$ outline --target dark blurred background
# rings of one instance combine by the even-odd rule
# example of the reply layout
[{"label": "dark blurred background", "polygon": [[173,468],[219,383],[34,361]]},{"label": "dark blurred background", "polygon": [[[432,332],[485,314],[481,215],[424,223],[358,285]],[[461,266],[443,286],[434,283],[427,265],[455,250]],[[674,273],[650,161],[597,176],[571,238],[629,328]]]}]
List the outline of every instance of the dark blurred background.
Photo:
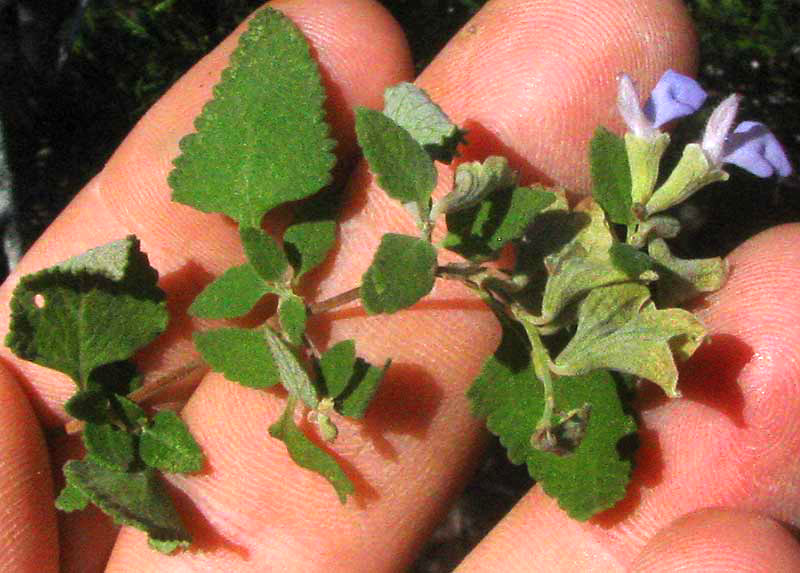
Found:
[{"label": "dark blurred background", "polygon": [[[99,170],[128,131],[155,100],[196,61],[226,36],[246,15],[261,4],[260,0],[218,0],[214,3],[177,0],[0,0],[0,231],[2,235],[0,275],[7,270],[75,194]],[[773,129],[796,166],[800,160],[800,29],[796,16],[800,0],[686,0],[698,28],[701,42],[700,80],[715,102],[734,90],[745,95],[740,117],[760,120]],[[690,229],[678,246],[684,256],[710,256],[726,253],[754,233],[779,223],[800,220],[800,183],[796,175],[781,182],[745,176],[732,168],[733,183],[700,191],[678,214]],[[492,444],[486,460],[413,569],[426,572],[450,571],[465,554],[532,484],[523,468],[512,467],[497,444]],[[382,0],[406,29],[418,71],[423,68],[445,43],[483,4],[485,0]],[[674,137],[696,137],[703,119],[698,117]]]}]

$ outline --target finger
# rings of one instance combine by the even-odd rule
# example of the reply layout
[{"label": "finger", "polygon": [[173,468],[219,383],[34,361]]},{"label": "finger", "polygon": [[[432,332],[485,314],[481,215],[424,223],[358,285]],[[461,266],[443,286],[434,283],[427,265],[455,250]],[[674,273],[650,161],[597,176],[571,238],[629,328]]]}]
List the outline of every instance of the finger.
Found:
[{"label": "finger", "polygon": [[0,450],[0,519],[2,523],[0,530],[0,570],[25,572],[32,571],[58,571],[58,535],[52,493],[53,488],[48,457],[43,435],[27,400],[10,373],[0,366]]},{"label": "finger", "polygon": [[[0,329],[7,331],[9,295],[20,276],[58,262],[92,247],[136,233],[152,264],[159,269],[173,315],[169,331],[142,361],[143,368],[153,373],[170,370],[185,362],[194,353],[190,335],[192,323],[182,313],[204,284],[227,268],[244,260],[236,227],[220,215],[207,215],[171,201],[167,178],[181,138],[193,130],[192,123],[211,93],[245,24],[183,76],[153,107],[128,136],[101,173],[77,197],[33,247],[0,291]],[[400,30],[381,8],[365,0],[342,2],[327,0],[314,3],[314,9],[301,2],[284,2],[275,4],[285,10],[305,32],[319,61],[329,98],[327,108],[342,159],[354,152],[353,107],[359,105],[380,106],[383,87],[409,77],[412,70],[405,41]],[[33,401],[37,411],[50,424],[64,423],[61,405],[75,389],[66,377],[17,359],[4,349],[2,354],[17,373]]]},{"label": "finger", "polygon": [[[203,475],[176,478],[174,482],[190,502],[199,551],[164,557],[146,551],[144,535],[124,528],[112,557],[110,570],[152,571],[186,567],[201,570],[262,570],[274,562],[291,571],[377,571],[402,569],[468,472],[481,442],[480,424],[470,416],[463,392],[497,342],[497,326],[485,308],[462,289],[438,283],[430,301],[397,315],[368,317],[358,308],[331,313],[314,321],[312,334],[321,346],[353,336],[360,355],[377,364],[390,355],[395,360],[377,401],[362,425],[342,423],[335,449],[358,489],[355,499],[342,508],[325,480],[292,464],[282,444],[268,438],[264,427],[278,416],[284,403],[273,395],[254,393],[210,374],[182,412],[208,457],[209,471]],[[616,74],[624,68],[650,86],[668,65],[686,69],[691,58],[691,33],[677,3],[668,11],[663,2],[523,2],[507,0],[492,3],[467,26],[419,81],[442,103],[445,111],[472,130],[474,141],[486,152],[510,152],[515,163],[529,174],[540,170],[547,179],[579,179],[565,162],[582,155],[597,121],[608,124],[612,116]],[[333,263],[325,269],[316,288],[320,299],[357,286],[384,231],[415,232],[407,215],[373,186],[363,164],[350,183],[350,198]],[[590,84],[596,88],[593,102],[606,112],[598,114],[587,99],[576,96]],[[623,11],[625,19],[605,18],[608,11]],[[661,47],[652,53],[645,49],[654,37]],[[597,31],[598,19],[608,27]]]},{"label": "finger", "polygon": [[[165,342],[160,341],[142,369],[165,370],[184,362],[193,351],[187,334],[191,323],[177,312],[186,307],[208,277],[243,259],[235,228],[222,217],[205,215],[169,202],[170,192],[165,181],[181,137],[191,130],[193,117],[200,111],[244,26],[186,74],[140,122],[101,174],[83,190],[29,253],[0,292],[0,320],[7,331],[9,294],[20,276],[132,232],[139,235],[152,263],[161,271],[173,318]],[[323,79],[330,94],[328,115],[340,145],[338,152],[342,160],[353,152],[353,123],[351,109],[357,105],[379,105],[385,85],[407,79],[412,70],[403,35],[383,9],[370,1],[331,1],[309,3],[285,2],[280,5],[305,32],[322,67]],[[97,561],[106,555],[116,533],[106,518],[90,511],[60,515],[63,570],[99,571]],[[61,404],[74,390],[74,384],[59,374],[16,359],[5,351],[4,356],[39,407],[37,412],[51,424],[63,423]],[[45,507],[53,521],[52,488],[39,488],[27,502],[36,504],[46,497]],[[60,442],[53,444],[53,457],[60,462],[76,453]],[[370,74],[363,74],[366,65],[377,66]],[[41,518],[42,531],[47,531],[47,519]]]},{"label": "finger", "polygon": [[[588,562],[612,562],[627,568],[643,546],[661,529],[680,516],[710,505],[757,511],[796,526],[800,508],[797,480],[800,470],[800,432],[794,422],[800,414],[800,362],[797,357],[800,335],[796,326],[800,317],[800,297],[795,286],[800,278],[800,256],[793,247],[800,238],[799,224],[770,230],[748,241],[730,256],[731,275],[725,288],[709,298],[699,314],[711,333],[711,344],[701,349],[682,371],[680,386],[685,398],[668,402],[650,387],[642,400],[642,441],[628,498],[617,507],[584,524],[572,522],[537,488],[525,497],[471,555],[463,570],[480,569],[489,555],[494,555],[498,567],[536,558],[543,568],[554,567],[562,555],[585,555]],[[502,548],[514,547],[514,552],[497,553]]]},{"label": "finger", "polygon": [[800,571],[800,546],[795,538],[785,529],[773,520],[753,513],[724,509],[711,509],[695,512],[674,522],[651,539],[633,563],[631,570],[636,573],[667,573],[676,571],[705,573],[768,572],[785,572]]}]

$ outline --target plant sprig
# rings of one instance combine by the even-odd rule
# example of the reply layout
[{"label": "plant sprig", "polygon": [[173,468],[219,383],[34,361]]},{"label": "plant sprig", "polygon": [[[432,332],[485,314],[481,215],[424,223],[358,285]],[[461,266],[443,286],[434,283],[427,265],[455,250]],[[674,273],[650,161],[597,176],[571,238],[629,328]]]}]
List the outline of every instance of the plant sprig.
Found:
[{"label": "plant sprig", "polygon": [[[379,186],[406,209],[417,226],[417,235],[385,234],[361,280],[349,290],[322,301],[308,301],[298,288],[306,275],[324,262],[334,243],[338,207],[329,188],[334,161],[319,71],[300,32],[278,12],[267,8],[254,17],[211,99],[195,122],[196,132],[185,137],[169,179],[174,199],[205,212],[223,213],[236,220],[247,261],[222,273],[198,295],[188,312],[197,318],[230,319],[246,315],[266,296],[277,300],[276,315],[251,328],[227,326],[196,332],[193,341],[209,368],[256,392],[282,386],[288,396],[283,414],[269,427],[269,435],[284,442],[292,460],[330,482],[342,504],[357,489],[331,452],[343,418],[363,419],[392,362],[374,366],[358,356],[354,340],[344,340],[327,349],[316,348],[305,331],[310,317],[358,301],[368,314],[390,314],[409,308],[428,296],[438,281],[460,281],[487,304],[502,327],[503,337],[467,393],[473,410],[506,447],[511,461],[522,465],[575,519],[587,519],[624,498],[632,467],[630,454],[618,446],[637,429],[620,376],[654,382],[670,397],[679,397],[677,362],[689,359],[708,334],[698,318],[675,305],[721,287],[728,271],[722,259],[683,260],[672,255],[667,241],[680,233],[680,223],[666,212],[707,184],[728,178],[722,165],[732,162],[759,175],[786,175],[791,169],[775,138],[759,123],[733,124],[738,98],[727,98],[714,110],[700,142],[687,145],[677,165],[666,176],[660,172],[660,161],[670,139],[660,126],[701,106],[706,94],[694,81],[668,70],[644,107],[629,77],[620,77],[618,106],[629,131],[622,137],[598,128],[589,150],[593,197],[571,206],[563,190],[523,184],[505,157],[457,163],[459,150],[470,139],[424,91],[407,82],[386,90],[384,110],[355,110],[358,142]],[[65,465],[66,486],[56,502],[65,511],[83,509],[90,501],[120,522],[147,531],[152,547],[165,553],[190,544],[190,537],[159,481],[158,472],[192,473],[203,468],[203,454],[179,416],[166,410],[151,415],[140,402],[175,377],[149,382],[137,391],[141,379],[131,357],[167,327],[166,305],[153,270],[132,236],[23,278],[14,293],[8,346],[21,357],[64,372],[75,381],[77,392],[64,406],[81,432],[88,455]],[[278,237],[261,230],[262,216],[278,206],[295,213],[291,224]],[[450,191],[438,200],[431,197],[440,177],[435,162],[451,165]],[[517,254],[511,267],[497,263],[510,245]],[[438,263],[443,250],[460,256],[460,262]],[[432,241],[436,225],[447,227],[442,241]],[[183,374],[197,374],[203,365],[193,364]],[[295,421],[299,415],[311,422],[311,430]]]}]

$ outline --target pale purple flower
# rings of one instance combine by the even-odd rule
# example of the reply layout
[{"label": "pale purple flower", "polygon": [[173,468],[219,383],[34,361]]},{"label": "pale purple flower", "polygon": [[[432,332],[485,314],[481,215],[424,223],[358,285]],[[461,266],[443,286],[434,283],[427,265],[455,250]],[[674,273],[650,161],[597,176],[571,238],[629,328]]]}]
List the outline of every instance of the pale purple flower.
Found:
[{"label": "pale purple flower", "polygon": [[734,94],[722,101],[712,113],[706,126],[701,145],[711,164],[718,169],[725,163],[732,163],[760,177],[769,177],[775,174],[784,177],[792,173],[791,164],[776,137],[762,123],[751,121],[740,122],[732,131],[740,97]]},{"label": "pale purple flower", "polygon": [[706,93],[695,80],[669,69],[664,73],[652,91],[650,97],[642,108],[632,79],[626,74],[620,74],[618,81],[618,93],[617,106],[629,130],[637,136],[644,139],[653,140],[659,133],[658,128],[672,120],[692,114],[700,108],[707,97]]}]

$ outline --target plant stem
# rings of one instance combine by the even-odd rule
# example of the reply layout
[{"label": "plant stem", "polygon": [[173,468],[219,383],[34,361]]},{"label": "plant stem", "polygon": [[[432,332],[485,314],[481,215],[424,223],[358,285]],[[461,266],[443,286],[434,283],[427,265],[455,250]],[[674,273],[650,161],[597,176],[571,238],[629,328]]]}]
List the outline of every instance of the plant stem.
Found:
[{"label": "plant stem", "polygon": [[[141,404],[173,385],[177,383],[193,380],[197,382],[209,369],[206,363],[201,358],[196,358],[159,377],[145,381],[142,386],[130,393],[127,397],[138,404]],[[71,419],[63,426],[67,434],[76,434],[81,432],[85,426],[85,422],[81,420]]]},{"label": "plant stem", "polygon": [[530,319],[530,315],[522,308],[515,305],[511,309],[515,318],[521,323],[527,334],[531,345],[531,356],[535,375],[543,385],[544,399],[544,406],[542,415],[536,426],[538,430],[546,429],[552,427],[552,419],[555,408],[555,397],[550,367],[550,361],[549,354],[542,341],[536,325]]},{"label": "plant stem", "polygon": [[360,298],[360,287],[356,287],[349,290],[319,302],[310,304],[308,307],[309,315],[320,314],[356,300]]}]

